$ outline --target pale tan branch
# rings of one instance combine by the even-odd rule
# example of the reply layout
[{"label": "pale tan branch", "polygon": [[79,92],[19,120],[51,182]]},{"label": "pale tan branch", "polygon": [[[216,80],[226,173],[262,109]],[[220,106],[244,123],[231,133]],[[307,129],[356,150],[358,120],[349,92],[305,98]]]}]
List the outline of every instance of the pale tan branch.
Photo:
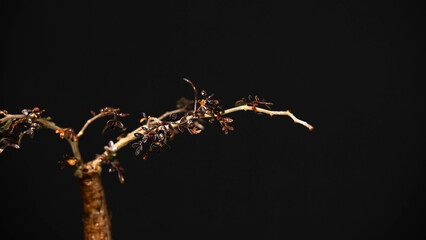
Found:
[{"label": "pale tan branch", "polygon": [[44,126],[43,127],[56,131],[56,130],[63,129],[55,124],[55,123],[44,118],[40,118],[40,119],[35,120]]},{"label": "pale tan branch", "polygon": [[83,136],[84,132],[89,125],[94,121],[99,118],[106,116],[104,113],[100,113],[87,120],[87,121],[83,127],[82,128],[77,135],[77,137]]},{"label": "pale tan branch", "polygon": [[0,119],[0,124],[7,121],[11,119],[18,119],[23,118],[26,116],[23,114],[6,114],[6,116]]},{"label": "pale tan branch", "polygon": [[[78,143],[78,141],[73,141],[72,139],[68,139],[67,137],[66,141],[67,140],[71,147],[74,157],[76,157],[79,161],[78,160],[78,164],[79,166],[83,162],[81,154],[79,150]],[[40,118],[40,119],[35,120],[44,126],[44,127],[55,131],[55,132],[60,129],[63,129],[55,124],[55,123],[44,118]]]},{"label": "pale tan branch", "polygon": [[238,111],[251,111],[263,113],[267,114],[271,116],[278,115],[285,115],[291,117],[294,122],[302,125],[306,127],[311,131],[315,128],[314,127],[306,122],[299,119],[290,112],[290,110],[284,111],[274,111],[252,106],[244,105],[228,109],[224,111],[223,115]]},{"label": "pale tan branch", "polygon": [[[289,116],[294,122],[302,125],[306,127],[311,131],[315,128],[306,122],[299,119],[290,112],[289,110],[285,111],[274,111],[252,106],[244,105],[225,110],[221,115],[224,115],[239,111],[251,111],[263,113],[267,114],[271,116],[278,115],[282,115]],[[110,148],[115,152],[137,139],[134,135],[135,133],[146,134],[146,129],[145,131],[141,126],[120,139]],[[153,118],[156,122],[161,123],[161,119],[164,119],[165,117],[174,113],[184,112],[185,110],[183,107],[182,109],[178,109],[164,113],[161,117],[157,118]],[[177,127],[181,121],[179,119],[171,124],[173,127]],[[216,116],[207,115],[199,117],[202,118],[211,118]],[[108,156],[109,152],[105,151],[101,156]],[[194,117],[191,115],[187,117],[187,120],[191,119]],[[168,126],[163,126],[167,129],[168,129]]]}]

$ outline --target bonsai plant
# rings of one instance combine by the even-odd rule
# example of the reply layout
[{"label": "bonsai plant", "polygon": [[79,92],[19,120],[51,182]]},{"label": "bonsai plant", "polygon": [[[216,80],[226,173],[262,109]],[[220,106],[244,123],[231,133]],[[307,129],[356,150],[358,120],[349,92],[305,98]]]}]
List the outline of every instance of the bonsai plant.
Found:
[{"label": "bonsai plant", "polygon": [[[198,92],[194,84],[186,78],[182,79],[190,85],[194,92],[194,100],[182,98],[177,101],[176,109],[165,113],[157,117],[150,116],[143,113],[139,127],[129,132],[120,119],[130,114],[121,112],[119,108],[107,107],[103,108],[98,112],[92,111],[92,116],[78,132],[68,127],[61,127],[55,123],[51,117],[45,115],[45,110],[37,107],[30,109],[23,109],[20,114],[10,113],[6,110],[0,110],[0,154],[7,148],[19,149],[22,140],[25,135],[33,137],[37,129],[51,129],[61,138],[68,142],[72,151],[72,155],[65,154],[63,159],[58,161],[60,168],[71,167],[74,174],[79,180],[79,184],[83,209],[84,239],[112,239],[111,228],[111,217],[109,213],[101,177],[102,168],[107,168],[109,172],[113,172],[117,174],[120,183],[124,183],[124,169],[116,158],[119,150],[130,144],[134,150],[135,156],[140,157],[144,160],[148,159],[151,152],[160,152],[169,149],[170,141],[179,133],[189,132],[190,135],[198,134],[204,130],[206,124],[215,122],[219,123],[223,132],[227,134],[235,129],[230,124],[234,121],[227,115],[239,111],[250,111],[260,114],[289,116],[295,122],[313,130],[313,126],[297,118],[289,111],[275,111],[271,110],[272,103],[251,95],[236,102],[234,107],[225,109],[220,105],[218,100],[214,98],[214,94],[209,94],[204,90],[200,92],[201,98],[198,97]],[[121,133],[115,141],[109,141],[103,152],[98,154],[92,159],[88,161],[83,159],[79,149],[79,141],[91,123],[103,117],[113,117],[107,121],[103,132],[109,129],[120,129]]]}]

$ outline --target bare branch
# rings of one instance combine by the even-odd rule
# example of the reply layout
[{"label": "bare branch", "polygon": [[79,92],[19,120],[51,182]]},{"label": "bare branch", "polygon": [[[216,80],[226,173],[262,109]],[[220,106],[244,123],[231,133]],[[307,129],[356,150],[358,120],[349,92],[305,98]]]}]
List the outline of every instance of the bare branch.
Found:
[{"label": "bare branch", "polygon": [[187,82],[192,86],[194,93],[194,112],[196,111],[197,107],[197,90],[194,84],[189,79],[185,78],[182,79]]},{"label": "bare branch", "polygon": [[102,112],[98,114],[89,119],[82,128],[77,135],[77,137],[83,136],[84,132],[89,125],[94,121],[99,118],[101,118],[107,115],[103,114],[105,113],[102,113]]},{"label": "bare branch", "polygon": [[267,114],[271,116],[278,115],[285,115],[291,117],[294,122],[302,125],[306,127],[310,130],[312,131],[314,128],[314,127],[306,122],[299,119],[293,115],[290,111],[291,110],[283,111],[273,111],[257,107],[256,107],[245,105],[241,106],[240,106],[225,110],[223,114],[223,115],[238,111],[245,111],[249,110],[250,111],[259,112]]},{"label": "bare branch", "polygon": [[[78,141],[73,141],[73,139],[67,138],[66,139],[70,145],[74,156],[75,157],[78,159],[77,164],[78,166],[83,163],[82,157],[78,146]],[[40,119],[35,120],[40,123],[46,128],[56,131],[61,129],[63,129],[55,124],[55,123],[44,118],[40,118]]]},{"label": "bare branch", "polygon": [[6,114],[6,116],[0,119],[0,124],[9,120],[10,119],[20,119],[25,117],[25,115],[23,114]]}]

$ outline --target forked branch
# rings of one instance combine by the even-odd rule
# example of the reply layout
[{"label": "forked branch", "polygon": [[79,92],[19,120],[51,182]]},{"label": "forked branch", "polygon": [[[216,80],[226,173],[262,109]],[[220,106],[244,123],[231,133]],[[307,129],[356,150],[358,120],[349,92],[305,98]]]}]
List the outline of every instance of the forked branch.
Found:
[{"label": "forked branch", "polygon": [[65,136],[65,132],[63,130],[68,128],[62,128],[58,126],[53,122],[49,118],[41,117],[41,113],[45,111],[37,108],[31,109],[33,110],[27,109],[22,110],[23,114],[8,114],[7,111],[0,111],[5,116],[0,119],[0,124],[4,124],[1,128],[2,134],[6,134],[9,136],[2,136],[3,141],[14,141],[12,134],[16,127],[24,128],[27,129],[19,134],[19,138],[16,142],[17,146],[19,146],[21,137],[26,134],[30,135],[32,138],[35,129],[44,128],[50,129],[60,134],[61,138],[66,139],[70,145],[74,156],[77,159],[76,164],[77,166],[81,164],[82,160],[81,154],[79,150],[78,143],[70,134]]},{"label": "forked branch", "polygon": [[77,138],[81,137],[88,126],[93,122],[98,119],[106,116],[113,115],[113,119],[109,120],[105,129],[104,130],[107,128],[111,128],[112,129],[116,127],[123,129],[125,127],[124,126],[121,122],[116,119],[119,117],[125,117],[129,115],[128,113],[121,113],[119,108],[106,107],[101,109],[99,113],[97,114],[93,111],[91,111],[93,117],[88,120],[87,121],[77,135]]}]

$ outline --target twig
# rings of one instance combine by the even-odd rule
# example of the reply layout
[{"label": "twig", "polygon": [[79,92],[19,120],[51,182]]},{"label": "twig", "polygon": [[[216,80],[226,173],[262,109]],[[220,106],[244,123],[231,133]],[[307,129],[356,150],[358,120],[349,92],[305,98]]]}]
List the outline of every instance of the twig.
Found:
[{"label": "twig", "polygon": [[315,128],[314,127],[306,122],[299,119],[290,112],[290,110],[284,111],[273,111],[257,107],[256,107],[245,105],[241,106],[240,106],[225,110],[223,114],[223,115],[238,111],[243,111],[241,110],[247,111],[247,110],[251,111],[264,113],[270,115],[270,116],[279,115],[285,115],[291,117],[294,122],[302,125],[306,127],[311,131]]},{"label": "twig", "polygon": [[182,79],[187,82],[192,86],[194,93],[194,114],[197,108],[197,90],[194,84],[189,79],[185,78]]},{"label": "twig", "polygon": [[23,114],[6,114],[5,117],[1,118],[0,120],[0,124],[9,120],[10,119],[18,119],[23,118],[26,116]]},{"label": "twig", "polygon": [[98,114],[89,119],[82,128],[77,135],[77,137],[79,137],[83,135],[86,128],[94,121],[99,118],[106,116],[105,114],[101,112],[101,113]]},{"label": "twig", "polygon": [[[74,157],[76,157],[78,160],[77,164],[78,166],[83,163],[82,157],[78,146],[78,141],[73,141],[72,139],[66,138],[71,147]],[[41,118],[36,120],[36,121],[40,123],[46,128],[48,128],[54,130],[55,132],[60,129],[63,129],[54,123],[45,119],[46,118]]]}]

